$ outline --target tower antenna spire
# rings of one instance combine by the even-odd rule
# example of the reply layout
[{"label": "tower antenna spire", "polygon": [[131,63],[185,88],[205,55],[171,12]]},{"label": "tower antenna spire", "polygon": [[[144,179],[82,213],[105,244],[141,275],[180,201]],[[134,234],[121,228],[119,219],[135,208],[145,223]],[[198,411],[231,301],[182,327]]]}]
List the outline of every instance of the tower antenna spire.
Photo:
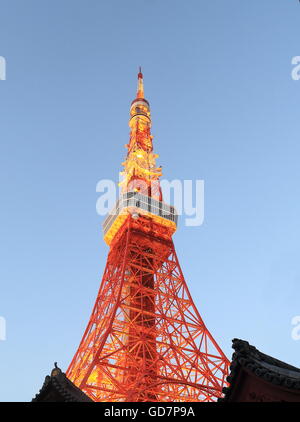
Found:
[{"label": "tower antenna spire", "polygon": [[143,99],[144,97],[144,93],[143,76],[141,66],[139,66],[138,81],[137,94],[137,98],[139,98]]}]

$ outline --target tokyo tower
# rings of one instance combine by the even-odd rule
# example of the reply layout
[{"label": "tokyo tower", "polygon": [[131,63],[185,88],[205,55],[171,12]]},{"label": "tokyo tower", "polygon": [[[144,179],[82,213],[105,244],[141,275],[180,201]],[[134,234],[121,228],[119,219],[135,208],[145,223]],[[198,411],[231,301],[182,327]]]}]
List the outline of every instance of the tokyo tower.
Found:
[{"label": "tokyo tower", "polygon": [[229,362],[205,325],[191,297],[176,254],[172,238],[177,226],[176,209],[164,202],[160,185],[161,168],[156,166],[157,155],[153,152],[151,128],[150,106],[144,95],[143,76],[140,68],[138,75],[137,97],[131,102],[129,123],[130,135],[124,167],[121,195],[115,206],[103,223],[104,240],[110,247],[102,281],[90,319],[78,349],[67,371],[68,378],[94,401],[113,402],[210,402],[222,397],[222,389],[226,384]]}]

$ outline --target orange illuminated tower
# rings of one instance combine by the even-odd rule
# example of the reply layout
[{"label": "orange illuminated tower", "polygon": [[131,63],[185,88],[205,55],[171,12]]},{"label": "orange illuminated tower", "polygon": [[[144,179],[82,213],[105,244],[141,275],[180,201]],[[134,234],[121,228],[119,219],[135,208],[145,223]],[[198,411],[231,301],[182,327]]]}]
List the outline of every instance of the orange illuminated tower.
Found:
[{"label": "orange illuminated tower", "polygon": [[138,91],[130,109],[130,140],[126,146],[128,151],[124,166],[121,196],[103,224],[104,239],[110,248],[101,285],[89,322],[77,351],[67,371],[68,378],[95,401],[128,402],[216,401],[222,394],[222,389],[226,382],[229,362],[205,325],[191,297],[175,252],[172,236],[176,229],[177,221],[176,209],[163,201],[159,180],[162,170],[155,165],[157,156],[153,151],[149,102],[144,98],[143,77],[140,69],[138,76]]}]

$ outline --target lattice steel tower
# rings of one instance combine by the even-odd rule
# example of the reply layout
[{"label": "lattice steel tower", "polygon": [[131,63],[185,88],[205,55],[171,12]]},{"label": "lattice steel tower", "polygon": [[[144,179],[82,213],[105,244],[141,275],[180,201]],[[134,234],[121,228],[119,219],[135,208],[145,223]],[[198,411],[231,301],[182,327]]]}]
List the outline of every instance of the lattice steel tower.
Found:
[{"label": "lattice steel tower", "polygon": [[213,401],[222,396],[222,388],[226,383],[229,362],[205,325],[191,297],[177,258],[172,238],[177,222],[176,209],[163,201],[159,180],[162,170],[155,165],[157,156],[153,151],[149,102],[144,97],[143,76],[139,70],[137,95],[130,107],[130,140],[126,146],[128,150],[124,166],[121,196],[103,224],[104,239],[110,248],[100,289],[87,327],[77,351],[67,371],[67,375],[75,384],[95,401],[133,401],[137,402],[188,401]]}]

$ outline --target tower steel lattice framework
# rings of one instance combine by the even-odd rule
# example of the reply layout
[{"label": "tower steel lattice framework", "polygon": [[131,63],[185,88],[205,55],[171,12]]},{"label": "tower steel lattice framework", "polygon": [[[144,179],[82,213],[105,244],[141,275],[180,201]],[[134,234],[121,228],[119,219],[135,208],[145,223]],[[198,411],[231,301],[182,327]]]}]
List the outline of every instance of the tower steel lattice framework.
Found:
[{"label": "tower steel lattice framework", "polygon": [[78,349],[67,371],[67,377],[95,401],[128,402],[213,401],[222,396],[222,388],[226,384],[229,362],[205,325],[191,297],[176,254],[172,238],[177,222],[176,209],[163,201],[160,184],[161,168],[156,166],[157,155],[153,153],[150,110],[149,102],[144,98],[143,76],[140,69],[138,76],[138,90],[130,109],[130,140],[126,146],[128,151],[124,166],[121,196],[103,224],[104,239],[110,248],[102,281],[90,319]]}]

